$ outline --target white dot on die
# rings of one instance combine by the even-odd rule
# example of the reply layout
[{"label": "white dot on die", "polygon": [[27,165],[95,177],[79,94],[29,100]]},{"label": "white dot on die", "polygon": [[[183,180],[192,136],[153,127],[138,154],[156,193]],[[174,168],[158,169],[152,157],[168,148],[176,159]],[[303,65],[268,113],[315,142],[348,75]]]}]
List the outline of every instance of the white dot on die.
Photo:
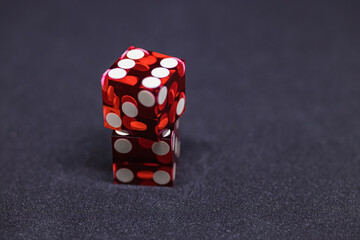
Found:
[{"label": "white dot on die", "polygon": [[173,166],[173,182],[175,180],[176,170],[176,163],[174,163]]},{"label": "white dot on die", "polygon": [[185,99],[183,98],[181,98],[178,103],[176,109],[176,113],[177,115],[181,115],[184,109],[185,105]]},{"label": "white dot on die", "polygon": [[129,50],[131,51],[127,52],[127,56],[128,58],[136,60],[141,58],[144,57],[145,53],[144,55],[144,52],[138,49],[133,49],[135,50]]},{"label": "white dot on die", "polygon": [[123,69],[117,68],[113,68],[115,69],[111,69],[108,73],[108,76],[111,78],[116,79],[120,79],[126,76],[127,72]]},{"label": "white dot on die", "polygon": [[157,88],[159,85],[160,87],[161,82],[159,78],[153,77],[147,77],[142,80],[142,85],[147,88],[152,88],[150,89]]},{"label": "white dot on die", "polygon": [[166,68],[160,67],[156,67],[158,68],[154,68],[151,72],[152,76],[156,77],[161,78],[167,77],[170,73],[170,71]]},{"label": "white dot on die", "polygon": [[135,66],[135,64],[136,64],[134,60],[128,59],[123,59],[119,61],[117,65],[119,65],[117,66],[123,69],[129,69]]},{"label": "white dot on die", "polygon": [[160,185],[164,185],[170,182],[171,179],[169,173],[166,173],[168,172],[161,170],[159,170],[154,173],[153,178],[154,182]]},{"label": "white dot on die", "polygon": [[122,122],[120,118],[117,114],[113,113],[108,113],[106,116],[106,122],[112,127],[117,128],[121,126]]},{"label": "white dot on die", "polygon": [[152,150],[156,155],[160,155],[160,156],[164,155],[168,153],[170,149],[169,145],[166,142],[162,141],[158,141],[160,142],[156,142],[152,144]]},{"label": "white dot on die", "polygon": [[176,150],[177,148],[176,155],[178,157],[180,157],[180,152],[181,144],[180,139],[178,139],[177,144]]},{"label": "white dot on die", "polygon": [[130,117],[136,117],[138,114],[138,110],[137,108],[133,103],[129,102],[124,102],[122,105],[122,110],[124,113],[126,115]]},{"label": "white dot on die", "polygon": [[160,90],[158,94],[158,102],[160,105],[164,103],[166,99],[167,94],[168,90],[167,92],[167,87],[165,86],[163,86]]},{"label": "white dot on die", "polygon": [[155,103],[155,98],[153,94],[150,91],[146,90],[141,90],[138,94],[138,99],[140,103],[146,107],[152,107]]},{"label": "white dot on die", "polygon": [[177,66],[178,65],[178,61],[176,59],[172,58],[166,58],[162,60],[161,60],[160,64],[162,67],[169,68],[173,68]]},{"label": "white dot on die", "polygon": [[118,135],[125,136],[129,135],[129,133],[127,131],[123,130],[115,130],[115,131]]},{"label": "white dot on die", "polygon": [[164,131],[162,135],[164,137],[166,137],[170,135],[171,131],[172,130],[168,129]]},{"label": "white dot on die", "polygon": [[172,149],[174,152],[175,148],[175,142],[176,136],[174,131],[171,138],[172,138],[171,141]]},{"label": "white dot on die", "polygon": [[178,139],[176,136],[174,145],[175,149],[174,152],[177,157],[178,145]]},{"label": "white dot on die", "polygon": [[128,183],[132,181],[134,177],[134,176],[133,172],[129,169],[125,168],[120,168],[122,169],[117,170],[116,174],[116,178],[121,182],[124,183]]},{"label": "white dot on die", "polygon": [[132,147],[132,145],[130,141],[126,139],[117,139],[114,144],[114,148],[117,152],[122,153],[127,153],[131,151]]}]

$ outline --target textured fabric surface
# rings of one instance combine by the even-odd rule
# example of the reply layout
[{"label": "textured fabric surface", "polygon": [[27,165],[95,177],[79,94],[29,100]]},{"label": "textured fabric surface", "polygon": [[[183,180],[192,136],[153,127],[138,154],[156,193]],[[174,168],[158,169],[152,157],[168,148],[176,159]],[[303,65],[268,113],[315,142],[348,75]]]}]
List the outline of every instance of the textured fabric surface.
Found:
[{"label": "textured fabric surface", "polygon": [[[203,1],[50,1],[34,3],[30,1],[10,1],[1,5],[0,72],[0,239],[169,239],[360,239],[360,63],[359,4],[355,2],[275,1]],[[177,170],[175,188],[167,188],[114,185],[112,181],[110,130],[103,128],[100,79],[104,70],[114,62],[130,44],[186,59],[187,67],[187,109],[181,120],[182,140],[182,155]]]}]

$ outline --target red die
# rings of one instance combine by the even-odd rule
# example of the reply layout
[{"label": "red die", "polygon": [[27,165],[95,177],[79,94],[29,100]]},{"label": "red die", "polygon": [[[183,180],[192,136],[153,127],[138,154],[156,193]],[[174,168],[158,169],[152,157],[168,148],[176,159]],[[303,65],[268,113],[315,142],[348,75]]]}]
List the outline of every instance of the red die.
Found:
[{"label": "red die", "polygon": [[154,141],[146,139],[141,137],[137,137],[129,135],[125,130],[119,130],[113,131],[112,140],[113,161],[116,162],[127,161],[125,162],[147,163],[170,164],[177,161],[180,154],[180,139],[178,127],[176,123],[173,129],[168,129],[164,131],[159,141]]},{"label": "red die", "polygon": [[160,141],[156,142],[139,137],[129,136],[125,130],[117,131],[113,131],[112,139],[113,153],[113,163],[114,183],[118,183],[144,185],[153,185],[172,186],[175,178],[175,169],[176,163],[180,155],[180,146],[179,125],[177,121],[173,129],[167,129],[163,134]]},{"label": "red die", "polygon": [[173,127],[175,121],[182,115],[185,110],[185,64],[184,60],[131,46],[103,75],[101,81],[102,87],[104,122],[105,127],[116,130],[125,130],[134,136],[141,136],[155,141],[159,139],[165,128],[169,129]]}]

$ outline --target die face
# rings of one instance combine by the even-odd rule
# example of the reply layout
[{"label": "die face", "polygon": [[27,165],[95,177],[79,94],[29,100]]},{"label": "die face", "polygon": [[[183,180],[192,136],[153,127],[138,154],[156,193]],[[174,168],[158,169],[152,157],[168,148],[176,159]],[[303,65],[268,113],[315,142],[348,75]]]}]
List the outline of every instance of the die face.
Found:
[{"label": "die face", "polygon": [[138,185],[161,186],[173,186],[175,178],[176,172],[176,163],[168,164],[168,165],[152,163],[142,163],[126,162],[120,161],[122,162],[113,162],[113,168],[114,184],[131,184]]},{"label": "die face", "polygon": [[119,110],[113,107],[103,106],[103,115],[105,120],[104,123],[105,127],[109,128],[118,127],[115,129],[127,131],[129,135],[136,136],[140,136],[150,140],[157,141],[161,140],[162,133],[168,129],[174,128],[174,120],[176,120],[176,109],[174,106],[169,113],[163,113],[158,120],[147,119],[143,117],[131,118],[127,116],[119,117],[121,115]]},{"label": "die face", "polygon": [[173,129],[166,129],[161,135],[161,140],[157,142],[142,138],[129,135],[129,133],[123,130],[119,131],[113,131],[112,139],[113,147],[113,169],[114,183],[119,184],[149,185],[152,186],[173,186],[175,178],[177,161],[180,155],[180,141],[179,120],[175,122]]},{"label": "die face", "polygon": [[[130,47],[103,75],[101,80],[102,86],[103,105],[104,113],[104,126],[111,129],[131,131],[133,135],[143,137],[154,140],[159,140],[159,133],[166,128],[172,128],[174,123],[182,114],[185,110],[185,61],[180,59],[134,47]],[[114,115],[115,113],[121,121],[115,121],[115,125],[111,120],[117,119]],[[122,125],[129,122],[133,124]]]},{"label": "die face", "polygon": [[180,140],[179,131],[176,126],[172,129],[166,129],[162,134],[160,141],[154,141],[150,140],[140,137],[136,137],[129,135],[129,133],[123,130],[121,131],[113,131],[112,140],[112,144],[113,158],[114,162],[119,162],[124,161],[131,162],[144,163],[171,164],[177,161],[180,153]]}]

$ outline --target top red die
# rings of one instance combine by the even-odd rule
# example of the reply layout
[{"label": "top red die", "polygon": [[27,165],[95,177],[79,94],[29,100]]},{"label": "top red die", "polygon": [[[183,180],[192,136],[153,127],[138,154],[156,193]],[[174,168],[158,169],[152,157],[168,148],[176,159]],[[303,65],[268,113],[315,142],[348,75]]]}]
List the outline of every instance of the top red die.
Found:
[{"label": "top red die", "polygon": [[156,140],[165,128],[171,128],[176,120],[182,115],[185,110],[185,61],[181,59],[131,46],[103,75],[101,80],[103,101],[104,125],[105,127],[116,130],[127,130],[133,135]]}]

